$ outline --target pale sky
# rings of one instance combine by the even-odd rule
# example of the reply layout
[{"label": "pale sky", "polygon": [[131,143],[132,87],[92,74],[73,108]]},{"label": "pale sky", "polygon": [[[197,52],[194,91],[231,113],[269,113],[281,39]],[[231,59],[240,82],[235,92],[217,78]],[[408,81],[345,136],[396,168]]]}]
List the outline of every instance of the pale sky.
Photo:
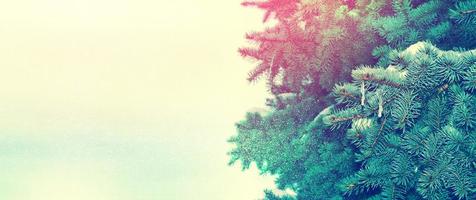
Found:
[{"label": "pale sky", "polygon": [[227,200],[260,199],[264,188],[272,186],[272,177],[259,177],[256,171],[241,172],[239,166],[229,167],[226,153],[231,147],[225,140],[235,133],[234,123],[243,118],[246,111],[254,107],[262,107],[266,94],[263,84],[253,85],[246,82],[246,74],[254,64],[241,58],[235,49],[246,44],[243,37],[245,32],[262,28],[261,13],[255,9],[241,8],[239,0],[164,1],[152,0],[16,0],[0,2],[0,161],[0,199],[19,200],[180,200],[188,199]]}]

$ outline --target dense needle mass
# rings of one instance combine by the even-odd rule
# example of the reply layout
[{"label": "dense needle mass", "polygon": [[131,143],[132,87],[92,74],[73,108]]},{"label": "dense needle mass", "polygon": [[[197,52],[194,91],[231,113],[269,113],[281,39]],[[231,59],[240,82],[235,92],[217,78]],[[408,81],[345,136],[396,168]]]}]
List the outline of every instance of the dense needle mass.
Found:
[{"label": "dense needle mass", "polygon": [[255,163],[262,172],[277,175],[276,184],[279,189],[292,189],[296,195],[278,195],[268,191],[264,192],[267,199],[475,199],[476,181],[476,88],[476,43],[476,1],[392,0],[330,1],[325,0],[289,1],[272,0],[263,2],[245,2],[245,6],[256,6],[266,11],[265,21],[275,16],[276,25],[262,32],[248,34],[247,38],[256,42],[257,46],[239,49],[243,56],[255,58],[259,64],[250,74],[250,81],[266,76],[273,98],[266,100],[271,111],[265,114],[248,113],[246,118],[237,124],[238,134],[229,140],[237,146],[230,152],[231,163],[240,160],[244,169]]}]

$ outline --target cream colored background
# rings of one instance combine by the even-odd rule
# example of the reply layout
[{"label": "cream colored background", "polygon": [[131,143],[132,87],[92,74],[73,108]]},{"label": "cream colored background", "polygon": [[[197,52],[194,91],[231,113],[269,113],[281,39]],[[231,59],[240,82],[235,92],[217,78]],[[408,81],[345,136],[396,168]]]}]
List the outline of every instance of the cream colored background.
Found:
[{"label": "cream colored background", "polygon": [[243,36],[246,31],[260,29],[261,12],[240,7],[239,0],[226,1],[194,0],[173,1],[153,0],[1,0],[0,8],[0,199],[17,200],[123,200],[190,199],[243,200],[261,198],[263,189],[272,185],[271,178],[258,177],[256,171],[243,173],[236,167],[228,167],[226,152],[232,147],[224,141],[234,133],[234,123],[242,118],[246,110],[263,104],[266,93],[262,84],[253,87],[245,81],[247,71],[254,65],[239,58],[236,48],[245,44]]}]

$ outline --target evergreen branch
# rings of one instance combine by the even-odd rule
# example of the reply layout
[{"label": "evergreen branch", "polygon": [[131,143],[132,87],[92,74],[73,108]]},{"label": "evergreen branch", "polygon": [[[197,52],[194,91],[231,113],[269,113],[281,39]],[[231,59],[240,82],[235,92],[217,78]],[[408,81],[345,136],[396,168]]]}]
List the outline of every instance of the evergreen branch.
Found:
[{"label": "evergreen branch", "polygon": [[352,72],[352,77],[357,80],[364,81],[369,81],[374,82],[378,84],[386,85],[398,88],[402,88],[402,83],[405,78],[405,74],[402,72],[393,68],[381,69],[383,68],[373,68],[365,66],[364,66],[357,69]]},{"label": "evergreen branch", "polygon": [[387,117],[384,117],[384,119],[378,131],[378,133],[376,137],[373,142],[371,148],[373,153],[373,150],[375,146],[376,145],[378,140],[382,134],[383,132],[384,127],[387,121]]},{"label": "evergreen branch", "polygon": [[459,12],[462,14],[471,14],[476,12],[476,9],[471,10],[461,11]]},{"label": "evergreen branch", "polygon": [[402,86],[401,84],[392,82],[391,81],[383,80],[378,79],[374,77],[369,74],[367,74],[362,77],[362,80],[367,81],[371,81],[376,83],[390,86],[398,88],[401,88]]},{"label": "evergreen branch", "polygon": [[337,117],[333,116],[330,118],[333,124],[334,123],[338,123],[346,121],[359,119],[367,117],[365,116],[367,115],[356,114],[358,115],[354,115],[349,117]]},{"label": "evergreen branch", "polygon": [[[379,110],[379,107],[373,109],[367,114],[355,114],[350,116],[340,117],[336,117],[336,115],[342,115],[342,113],[338,113],[331,116],[330,117],[330,122],[331,124],[335,123],[346,122],[344,121],[355,120],[365,118],[370,116]],[[392,96],[392,97],[382,102],[382,106],[387,105],[385,104],[392,102],[395,98],[396,100],[397,96]]]}]

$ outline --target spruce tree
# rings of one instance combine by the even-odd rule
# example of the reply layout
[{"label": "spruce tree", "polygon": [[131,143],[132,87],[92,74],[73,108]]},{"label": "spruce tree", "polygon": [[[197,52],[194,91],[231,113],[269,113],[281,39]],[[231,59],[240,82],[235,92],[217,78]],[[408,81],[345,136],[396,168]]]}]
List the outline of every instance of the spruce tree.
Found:
[{"label": "spruce tree", "polygon": [[344,134],[354,150],[355,161],[360,167],[355,173],[342,179],[339,184],[341,191],[349,197],[363,195],[378,199],[451,199],[476,199],[476,105],[476,75],[476,51],[442,51],[428,43],[418,42],[399,54],[388,67],[360,67],[352,72],[353,82],[335,86],[335,95],[341,100],[323,117],[322,124],[328,128],[337,127],[335,134]]},{"label": "spruce tree", "polygon": [[[276,182],[278,189],[293,189],[297,196],[279,196],[265,190],[265,199],[450,199],[474,199],[475,184],[474,169],[476,113],[475,108],[476,77],[475,52],[468,50],[476,48],[476,1],[470,0],[457,1],[453,0],[359,0],[355,1],[305,0],[269,0],[262,2],[243,2],[244,6],[255,6],[265,11],[264,21],[275,20],[275,26],[264,31],[247,34],[247,38],[255,42],[256,46],[239,49],[242,55],[259,61],[257,67],[250,73],[249,80],[254,81],[266,76],[269,88],[274,97],[267,100],[269,113],[248,113],[244,120],[236,124],[238,133],[228,141],[236,145],[230,153],[231,158],[230,165],[240,160],[245,170],[254,162],[263,174],[268,173],[277,176]],[[410,46],[419,41],[428,41]]]},{"label": "spruce tree", "polygon": [[367,28],[360,26],[367,14],[365,3],[356,5],[350,1],[320,0],[270,0],[262,2],[243,2],[243,6],[255,6],[265,11],[263,22],[275,20],[275,25],[263,31],[248,33],[245,37],[257,45],[238,49],[242,56],[251,58],[258,61],[258,65],[249,74],[248,81],[255,81],[262,77],[266,77],[271,93],[277,95],[284,93],[291,93],[297,95],[303,95],[322,96],[328,94],[337,80],[349,79],[352,67],[358,64],[373,64],[375,59],[368,56],[376,45],[380,43],[374,39],[374,32]]}]

